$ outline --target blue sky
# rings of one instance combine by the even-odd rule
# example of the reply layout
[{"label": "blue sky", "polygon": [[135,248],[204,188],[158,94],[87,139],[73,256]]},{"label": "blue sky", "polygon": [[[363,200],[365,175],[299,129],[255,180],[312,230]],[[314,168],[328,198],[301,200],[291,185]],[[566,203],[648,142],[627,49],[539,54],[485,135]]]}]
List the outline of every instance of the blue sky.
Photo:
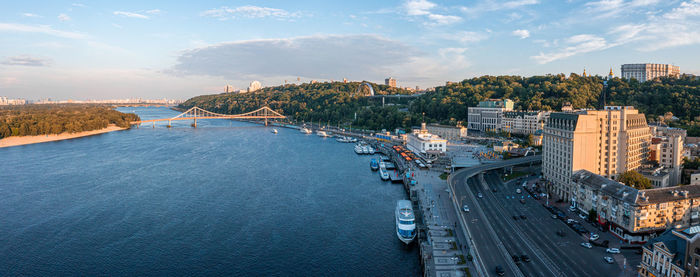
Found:
[{"label": "blue sky", "polygon": [[251,80],[259,80],[266,86],[280,85],[285,81],[334,80],[365,80],[380,82],[389,75],[398,80],[399,85],[428,87],[482,75],[539,75],[587,71],[605,76],[611,67],[618,76],[620,65],[626,63],[672,63],[680,66],[682,72],[700,74],[700,0],[612,0],[590,1],[563,0],[435,1],[420,0],[398,1],[189,1],[85,1],[29,1],[5,1],[0,12],[0,95],[33,99],[49,97],[55,99],[105,99],[131,97],[160,98],[183,98],[222,91],[227,83],[237,88],[245,88]]}]

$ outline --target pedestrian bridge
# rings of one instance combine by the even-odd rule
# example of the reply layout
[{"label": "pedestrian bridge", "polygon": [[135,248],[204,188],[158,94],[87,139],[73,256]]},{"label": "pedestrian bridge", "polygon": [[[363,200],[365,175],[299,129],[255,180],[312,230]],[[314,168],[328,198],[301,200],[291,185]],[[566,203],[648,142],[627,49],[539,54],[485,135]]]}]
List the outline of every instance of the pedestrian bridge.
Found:
[{"label": "pedestrian bridge", "polygon": [[205,110],[195,106],[180,114],[174,117],[170,118],[155,119],[135,121],[130,122],[133,125],[138,125],[146,123],[152,123],[168,121],[168,126],[170,126],[172,121],[193,120],[193,126],[196,127],[197,119],[228,119],[251,120],[264,120],[266,127],[268,124],[268,119],[284,119],[287,117],[266,106],[250,112],[239,114],[229,115],[216,113]]}]

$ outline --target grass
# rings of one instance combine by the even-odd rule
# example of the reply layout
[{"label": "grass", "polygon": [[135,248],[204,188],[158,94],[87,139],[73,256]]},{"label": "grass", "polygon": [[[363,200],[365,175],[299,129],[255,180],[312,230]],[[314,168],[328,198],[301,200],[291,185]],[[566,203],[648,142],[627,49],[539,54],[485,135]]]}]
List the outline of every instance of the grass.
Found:
[{"label": "grass", "polygon": [[466,267],[462,269],[465,271],[466,276],[471,277],[471,275],[470,271],[468,267]]},{"label": "grass", "polygon": [[512,173],[505,177],[505,181],[509,181],[516,178],[528,175],[530,173],[526,172],[516,171]]},{"label": "grass", "polygon": [[449,174],[450,173],[443,173],[439,175],[439,178],[443,180],[446,180],[448,178]]},{"label": "grass", "polygon": [[458,255],[457,256],[459,260],[458,263],[460,265],[466,264],[466,260],[464,256],[465,255],[460,255],[462,254]]}]

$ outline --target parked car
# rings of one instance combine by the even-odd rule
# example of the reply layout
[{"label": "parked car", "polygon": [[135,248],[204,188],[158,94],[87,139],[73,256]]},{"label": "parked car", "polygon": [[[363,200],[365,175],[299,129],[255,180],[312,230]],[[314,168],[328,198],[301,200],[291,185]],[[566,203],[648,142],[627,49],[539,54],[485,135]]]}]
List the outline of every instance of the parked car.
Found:
[{"label": "parked car", "polygon": [[528,257],[530,256],[525,255],[521,255],[520,259],[524,262],[529,262],[532,260]]},{"label": "parked car", "polygon": [[516,189],[516,193],[519,194],[521,194],[522,190],[521,192],[521,189],[517,188],[519,189]]},{"label": "parked car", "polygon": [[462,205],[464,206],[462,207],[464,212],[469,212],[470,210],[468,206],[469,205],[464,204],[466,205]]},{"label": "parked car", "polygon": [[492,188],[492,192],[495,192],[493,193],[497,192],[497,188]]},{"label": "parked car", "polygon": [[528,218],[524,215],[520,215],[520,219],[526,219]]},{"label": "parked car", "polygon": [[580,213],[579,216],[579,218],[584,219],[586,219],[588,217],[582,213]]},{"label": "parked car", "polygon": [[497,267],[496,265],[495,271],[497,275],[502,276],[505,274],[505,271],[502,266],[498,265]]},{"label": "parked car", "polygon": [[577,221],[573,219],[567,219],[566,223],[569,224],[577,223]]},{"label": "parked car", "polygon": [[518,220],[519,217],[516,215],[514,215],[512,216],[514,220]]},{"label": "parked car", "polygon": [[517,255],[512,255],[513,262],[517,265],[521,264],[520,263],[520,257]]},{"label": "parked car", "polygon": [[607,256],[605,256],[604,259],[607,263],[611,264],[615,262],[614,261],[611,257]]},{"label": "parked car", "polygon": [[521,199],[518,201],[522,204],[525,204],[525,199]]},{"label": "parked car", "polygon": [[557,219],[557,215],[554,215],[553,213],[552,217],[553,219]]},{"label": "parked car", "polygon": [[582,247],[589,248],[589,249],[593,247],[592,246],[591,244],[587,242],[584,242],[580,244]]},{"label": "parked car", "polygon": [[477,197],[478,195],[478,198],[483,198],[483,194],[482,193],[478,193]]},{"label": "parked car", "polygon": [[617,248],[607,248],[606,251],[606,253],[617,254],[621,253],[619,252],[621,251]]},{"label": "parked car", "polygon": [[558,230],[556,233],[558,236],[563,237],[565,236],[565,232],[562,230]]},{"label": "parked car", "polygon": [[592,241],[596,241],[595,240],[599,239],[599,235],[597,234],[593,234],[590,236],[590,240]]}]

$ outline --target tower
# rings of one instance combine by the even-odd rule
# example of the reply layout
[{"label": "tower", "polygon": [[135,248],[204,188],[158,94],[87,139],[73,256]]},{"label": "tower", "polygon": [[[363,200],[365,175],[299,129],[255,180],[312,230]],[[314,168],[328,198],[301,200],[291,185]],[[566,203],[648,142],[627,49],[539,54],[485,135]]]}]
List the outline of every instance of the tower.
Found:
[{"label": "tower", "polygon": [[584,68],[582,76],[585,77],[587,77],[586,69]]},{"label": "tower", "polygon": [[612,80],[614,78],[614,74],[611,66],[610,71],[608,76],[608,80]]}]

